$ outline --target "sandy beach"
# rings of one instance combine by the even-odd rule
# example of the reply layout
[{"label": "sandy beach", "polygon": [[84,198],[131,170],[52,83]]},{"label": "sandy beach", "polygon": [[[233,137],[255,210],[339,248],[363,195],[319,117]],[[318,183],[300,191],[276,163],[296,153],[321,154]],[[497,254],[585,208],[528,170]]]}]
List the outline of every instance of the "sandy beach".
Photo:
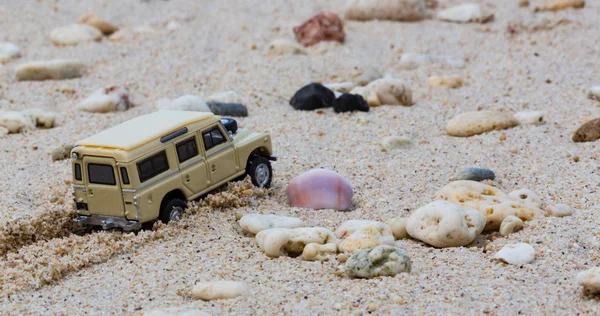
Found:
[{"label": "sandy beach", "polygon": [[[266,55],[267,44],[278,37],[294,40],[293,27],[323,11],[343,14],[344,1],[143,0],[50,0],[28,1],[7,0],[0,2],[0,42],[11,42],[21,47],[21,56],[0,66],[0,111],[41,108],[58,113],[57,127],[0,136],[0,302],[3,315],[48,315],[113,314],[137,315],[157,309],[196,310],[210,314],[272,315],[276,314],[489,315],[600,315],[599,297],[584,295],[574,279],[578,272],[600,265],[599,171],[599,142],[573,143],[570,135],[587,120],[600,117],[600,101],[588,99],[586,89],[600,84],[600,2],[587,0],[584,8],[534,13],[535,0],[527,7],[520,7],[517,0],[475,1],[495,16],[489,23],[451,23],[432,18],[414,22],[344,20],[345,43],[323,42],[306,48],[306,54]],[[226,89],[236,91],[250,116],[236,119],[241,129],[270,132],[278,161],[273,163],[274,182],[269,190],[255,188],[252,196],[241,193],[253,186],[248,182],[235,183],[195,204],[182,220],[134,234],[113,230],[74,234],[70,223],[73,218],[71,160],[52,161],[48,152],[135,117],[156,111],[156,100],[192,94],[204,97]],[[355,279],[336,275],[337,259],[311,262],[285,256],[269,259],[258,247],[253,236],[243,232],[236,220],[236,214],[261,213],[299,217],[308,225],[335,229],[347,219],[385,220],[406,215],[434,200],[435,194],[462,169],[472,166],[489,168],[496,173],[495,185],[505,192],[526,188],[536,192],[545,203],[564,203],[576,210],[571,217],[541,217],[525,223],[523,230],[505,237],[497,233],[483,233],[469,246],[438,249],[409,238],[395,242],[412,260],[412,272],[390,277]],[[413,90],[414,106],[373,106],[369,112],[295,111],[288,103],[294,93],[309,82],[345,82],[373,67],[383,76],[401,79]],[[346,211],[308,209],[289,206],[285,187],[296,175],[313,168],[333,169],[351,182],[354,192],[352,207]],[[525,125],[468,137],[447,136],[445,123],[458,114],[479,109],[512,113],[525,110],[543,111],[545,124]],[[107,39],[71,46],[53,46],[48,35],[53,28],[74,23],[85,12],[93,12],[122,29],[153,28],[116,42]],[[15,70],[21,63],[58,58],[76,58],[90,65],[83,77],[69,80],[16,81]],[[77,111],[74,106],[98,89],[117,84],[125,85],[135,106],[127,111],[102,114]],[[196,282],[215,280],[244,281],[252,295],[226,300],[201,301],[189,295]],[[466,60],[464,69],[429,63],[412,70],[399,69],[398,62],[403,53],[422,53],[452,56]],[[528,243],[536,249],[536,259],[527,265],[509,265],[492,258],[505,244]],[[428,87],[428,77],[459,75],[465,84],[457,89]],[[413,144],[397,151],[381,151],[381,140],[390,135],[408,136]],[[437,9],[427,9],[430,14],[465,1],[440,0]]]}]

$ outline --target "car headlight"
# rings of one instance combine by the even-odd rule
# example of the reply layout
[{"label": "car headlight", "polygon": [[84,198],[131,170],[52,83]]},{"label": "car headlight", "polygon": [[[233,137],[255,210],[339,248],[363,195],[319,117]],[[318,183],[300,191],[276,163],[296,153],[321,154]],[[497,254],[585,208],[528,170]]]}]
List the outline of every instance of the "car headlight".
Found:
[{"label": "car headlight", "polygon": [[79,158],[79,156],[77,152],[73,152],[72,155],[72,159],[74,160],[78,160]]}]

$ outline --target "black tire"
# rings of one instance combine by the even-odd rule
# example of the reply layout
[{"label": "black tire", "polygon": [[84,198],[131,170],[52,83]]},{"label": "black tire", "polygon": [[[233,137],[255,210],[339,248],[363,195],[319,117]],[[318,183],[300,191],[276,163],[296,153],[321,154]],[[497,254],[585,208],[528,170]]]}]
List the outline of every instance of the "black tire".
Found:
[{"label": "black tire", "polygon": [[231,118],[221,118],[220,120],[221,122],[225,128],[227,130],[234,134],[237,132],[238,128],[237,121]]},{"label": "black tire", "polygon": [[172,220],[177,220],[179,217],[172,211],[177,211],[181,217],[181,215],[187,207],[186,201],[177,198],[173,198],[164,204],[160,211],[159,218],[162,222],[166,224]]},{"label": "black tire", "polygon": [[272,167],[270,161],[266,158],[262,156],[251,157],[246,170],[246,174],[250,175],[253,184],[258,187],[262,187],[269,188],[271,184],[272,178]]}]

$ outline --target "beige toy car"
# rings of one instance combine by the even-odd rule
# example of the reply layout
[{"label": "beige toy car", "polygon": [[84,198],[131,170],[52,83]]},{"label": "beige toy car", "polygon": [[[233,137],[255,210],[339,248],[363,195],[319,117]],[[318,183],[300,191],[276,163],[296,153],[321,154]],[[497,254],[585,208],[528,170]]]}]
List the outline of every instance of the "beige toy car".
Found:
[{"label": "beige toy car", "polygon": [[100,226],[105,229],[119,227],[126,231],[141,229],[142,223],[158,220],[165,222],[179,218],[188,202],[230,181],[249,174],[255,186],[270,187],[272,172],[270,160],[277,160],[272,154],[270,134],[237,130],[237,121],[218,117],[211,113],[180,111],[158,111],[120,124],[76,143],[71,153],[72,160],[74,197],[77,214],[75,223],[86,225]]}]

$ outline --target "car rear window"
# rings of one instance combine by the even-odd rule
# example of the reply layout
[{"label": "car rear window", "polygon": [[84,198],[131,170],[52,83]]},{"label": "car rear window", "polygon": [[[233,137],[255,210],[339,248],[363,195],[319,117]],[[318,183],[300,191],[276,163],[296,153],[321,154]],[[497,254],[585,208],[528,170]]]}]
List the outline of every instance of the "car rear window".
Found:
[{"label": "car rear window", "polygon": [[98,164],[88,164],[88,177],[90,183],[108,185],[114,185],[116,184],[114,172],[112,165]]},{"label": "car rear window", "polygon": [[137,164],[140,181],[143,182],[169,169],[166,153],[167,152],[163,151],[159,153],[143,160]]}]

